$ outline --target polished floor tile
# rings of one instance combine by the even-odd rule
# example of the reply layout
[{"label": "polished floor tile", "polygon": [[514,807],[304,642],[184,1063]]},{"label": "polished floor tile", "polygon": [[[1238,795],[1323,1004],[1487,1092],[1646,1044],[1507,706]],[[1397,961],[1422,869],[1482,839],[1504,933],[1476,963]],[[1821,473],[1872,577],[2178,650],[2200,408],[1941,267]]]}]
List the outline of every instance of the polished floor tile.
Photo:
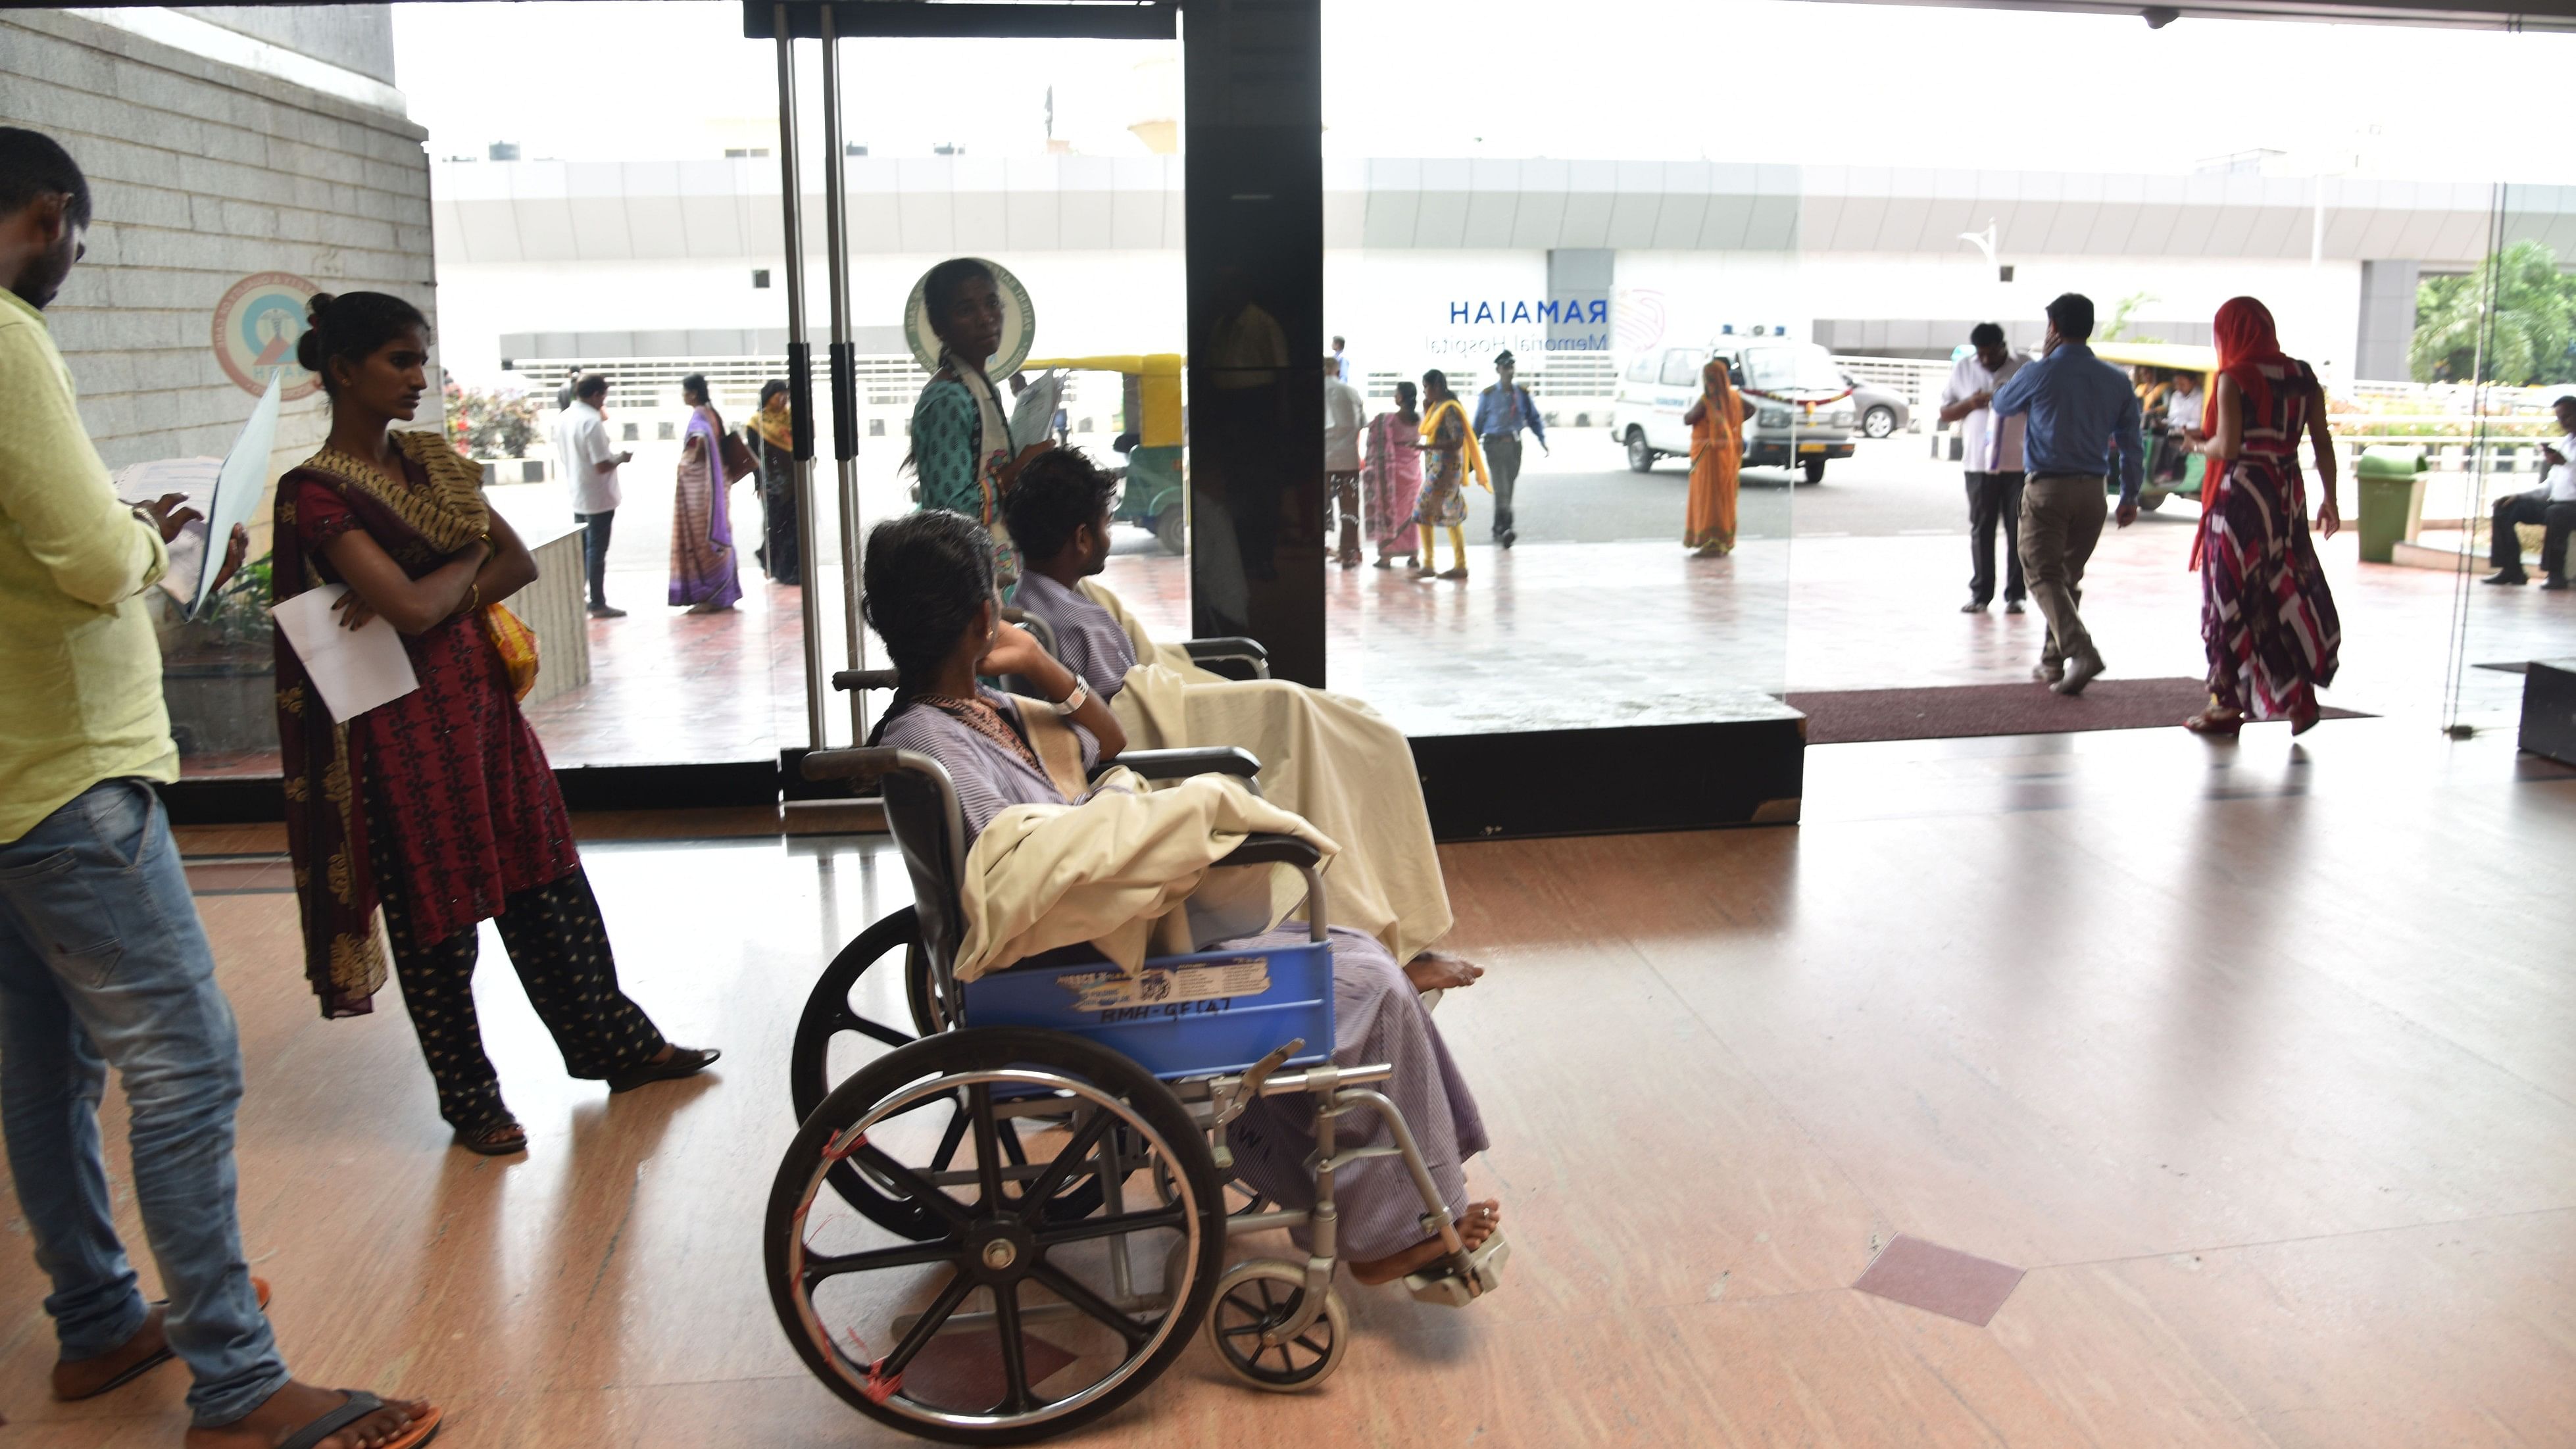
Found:
[{"label": "polished floor tile", "polygon": [[[2576,997],[2558,963],[2576,913],[2541,863],[2576,857],[2576,772],[2388,718],[2217,748],[2172,732],[1817,748],[1801,827],[1453,846],[1441,852],[1459,921],[1451,943],[1492,970],[1438,1013],[1495,1138],[1469,1182],[1501,1200],[1516,1256],[1502,1291],[1461,1312],[1346,1283],[1357,1339],[1339,1375],[1305,1396],[1251,1395],[1195,1344],[1159,1385],[1069,1442],[1137,1444],[2534,1445],[2576,1441]],[[322,1022],[300,975],[292,896],[271,890],[275,846],[254,830],[189,832],[203,915],[240,1022],[249,1077],[238,1150],[246,1247],[299,1373],[439,1398],[457,1445],[893,1444],[806,1375],[777,1328],[763,1276],[760,1216],[791,1121],[785,1056],[819,963],[910,891],[883,840],[736,835],[756,820],[584,821],[587,857],[632,994],[678,1039],[728,1050],[707,1079],[617,1097],[567,1078],[490,933],[477,990],[491,1053],[534,1148],[519,1162],[452,1151],[395,991],[367,1018]],[[0,1442],[75,1449],[173,1443],[185,1416],[175,1368],[88,1405],[52,1405],[43,1288],[13,1209],[0,1279]],[[2028,1270],[1982,1329],[1849,1286],[1907,1238]],[[121,1096],[102,1110],[120,1204],[128,1203]]]}]

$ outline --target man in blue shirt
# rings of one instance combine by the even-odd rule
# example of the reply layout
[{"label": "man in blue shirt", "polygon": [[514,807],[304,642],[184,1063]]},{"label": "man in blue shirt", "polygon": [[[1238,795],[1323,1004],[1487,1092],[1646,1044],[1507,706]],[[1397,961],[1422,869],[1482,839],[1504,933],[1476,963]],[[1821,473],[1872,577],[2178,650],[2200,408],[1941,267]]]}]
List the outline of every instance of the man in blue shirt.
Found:
[{"label": "man in blue shirt", "polygon": [[1496,382],[1479,392],[1473,423],[1485,457],[1494,500],[1493,540],[1500,547],[1508,550],[1517,539],[1513,521],[1513,491],[1522,458],[1520,432],[1525,425],[1547,452],[1543,419],[1528,390],[1515,384],[1515,356],[1506,349],[1495,358]]},{"label": "man in blue shirt", "polygon": [[2115,456],[2121,487],[2116,523],[2124,529],[2136,519],[2143,474],[2140,403],[2124,373],[2096,358],[2087,344],[2094,324],[2094,306],[2088,297],[2068,292],[2048,304],[2046,348],[2042,359],[2019,370],[1987,401],[1997,419],[2027,415],[2024,452],[2026,465],[2019,543],[2030,596],[2048,622],[2048,636],[2035,677],[2065,696],[2078,694],[2105,666],[2078,613],[2083,573],[2105,521],[2107,483]]}]

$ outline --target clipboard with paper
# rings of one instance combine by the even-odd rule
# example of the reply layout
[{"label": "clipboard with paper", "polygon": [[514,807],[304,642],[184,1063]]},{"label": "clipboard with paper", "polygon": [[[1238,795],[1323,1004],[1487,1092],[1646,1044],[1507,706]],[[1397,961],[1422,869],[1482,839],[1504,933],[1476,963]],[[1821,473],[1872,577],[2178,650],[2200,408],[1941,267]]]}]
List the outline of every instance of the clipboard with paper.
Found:
[{"label": "clipboard with paper", "polygon": [[169,543],[169,565],[160,584],[181,606],[184,620],[201,620],[211,605],[222,546],[215,541],[229,539],[234,528],[252,521],[265,493],[281,408],[280,385],[274,377],[224,458],[167,459],[133,465],[117,472],[113,481],[119,497],[133,503],[178,494],[202,517],[185,525]]}]

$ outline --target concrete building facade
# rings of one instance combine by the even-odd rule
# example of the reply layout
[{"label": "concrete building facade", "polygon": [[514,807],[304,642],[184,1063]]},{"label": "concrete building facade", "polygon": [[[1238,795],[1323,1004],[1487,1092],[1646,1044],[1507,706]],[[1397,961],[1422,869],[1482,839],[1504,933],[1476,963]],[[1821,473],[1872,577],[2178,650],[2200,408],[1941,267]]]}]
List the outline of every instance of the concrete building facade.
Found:
[{"label": "concrete building facade", "polygon": [[[2344,378],[2402,379],[2416,275],[2467,269],[2494,244],[2533,236],[2576,258],[2576,197],[2563,188],[2515,188],[2504,238],[2490,238],[2490,185],[2224,174],[2162,176],[1697,163],[1397,159],[1326,164],[1327,330],[1346,335],[1370,371],[1390,376],[1511,346],[1525,358],[1598,339],[1553,335],[1540,312],[1570,256],[1613,296],[1613,353],[1760,327],[1820,341],[1838,352],[1943,357],[1979,318],[2016,324],[2035,342],[2042,304],[2062,289],[2092,294],[2106,318],[2127,300],[2131,334],[2202,342],[2218,302],[2249,291],[2274,305],[2289,345]],[[687,339],[784,335],[776,163],[747,159],[631,163],[439,162],[436,230],[459,374],[495,381],[502,361],[635,356]],[[1041,352],[1181,350],[1181,172],[1177,157],[846,158],[856,324],[889,328],[915,277],[943,255],[988,255],[1019,270],[1039,303]],[[820,227],[808,226],[810,296],[821,298]],[[1991,235],[1992,258],[1966,234]]]},{"label": "concrete building facade", "polygon": [[[223,454],[252,408],[256,394],[227,371],[216,334],[219,308],[247,280],[271,274],[307,280],[325,291],[392,291],[436,317],[429,170],[422,129],[408,121],[394,79],[390,14],[382,5],[322,7],[0,11],[0,123],[42,130],[63,143],[91,179],[95,213],[86,258],[47,315],[79,390],[84,420],[110,467],[161,458]],[[309,455],[328,424],[311,376],[290,370],[275,460],[279,469]],[[438,421],[434,396],[422,421]]]}]

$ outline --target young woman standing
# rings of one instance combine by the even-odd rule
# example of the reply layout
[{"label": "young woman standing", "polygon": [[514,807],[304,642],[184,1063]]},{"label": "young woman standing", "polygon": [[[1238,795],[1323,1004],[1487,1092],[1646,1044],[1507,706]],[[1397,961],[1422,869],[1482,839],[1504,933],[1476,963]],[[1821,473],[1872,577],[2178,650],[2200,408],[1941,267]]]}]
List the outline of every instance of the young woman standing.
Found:
[{"label": "young woman standing", "polygon": [[457,1145],[489,1156],[524,1151],[525,1133],[506,1107],[479,1033],[472,992],[479,922],[490,918],[573,1076],[607,1081],[614,1092],[700,1072],[719,1053],[671,1045],[620,988],[608,940],[544,752],[523,716],[487,610],[537,578],[527,547],[482,498],[479,473],[438,432],[390,429],[413,418],[427,385],[427,322],[408,301],[382,293],[315,296],[297,360],[320,377],[331,401],[332,429],[324,448],[280,480],[275,513],[275,596],[282,602],[316,586],[346,585],[335,609],[352,630],[379,615],[400,631],[420,688],[343,722],[334,720],[282,633],[277,640],[278,706],[291,854],[301,907],[307,974],[329,1016],[364,1014],[386,979],[385,943]]}]

